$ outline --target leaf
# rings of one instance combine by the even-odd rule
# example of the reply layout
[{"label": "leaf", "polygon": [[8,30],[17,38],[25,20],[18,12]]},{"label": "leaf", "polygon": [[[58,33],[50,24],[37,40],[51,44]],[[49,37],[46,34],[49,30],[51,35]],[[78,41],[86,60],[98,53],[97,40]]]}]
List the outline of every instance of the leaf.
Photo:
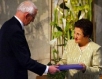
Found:
[{"label": "leaf", "polygon": [[52,32],[54,33],[52,34],[54,38],[60,38],[58,37],[62,36],[62,32],[60,31],[56,32]]},{"label": "leaf", "polygon": [[56,25],[57,30],[62,32],[63,31],[61,27],[57,26]]},{"label": "leaf", "polygon": [[47,65],[49,66],[53,64],[51,63],[50,61]]}]

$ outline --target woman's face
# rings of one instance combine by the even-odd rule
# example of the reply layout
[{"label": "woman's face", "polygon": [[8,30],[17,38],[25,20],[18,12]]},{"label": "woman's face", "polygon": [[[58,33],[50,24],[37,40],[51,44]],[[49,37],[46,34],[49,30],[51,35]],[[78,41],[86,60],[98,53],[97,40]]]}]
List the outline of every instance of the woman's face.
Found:
[{"label": "woman's face", "polygon": [[83,33],[83,30],[77,27],[75,27],[74,30],[74,38],[76,43],[81,44],[89,37],[85,37]]}]

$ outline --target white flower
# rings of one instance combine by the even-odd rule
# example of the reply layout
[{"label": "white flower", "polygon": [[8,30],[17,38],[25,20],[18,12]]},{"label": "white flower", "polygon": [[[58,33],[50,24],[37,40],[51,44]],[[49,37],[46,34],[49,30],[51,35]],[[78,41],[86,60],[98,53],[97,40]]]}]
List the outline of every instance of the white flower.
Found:
[{"label": "white flower", "polygon": [[56,9],[58,1],[58,0],[55,0],[54,3]]},{"label": "white flower", "polygon": [[86,12],[82,11],[80,16],[79,19],[79,20],[85,17],[85,13]]},{"label": "white flower", "polygon": [[75,18],[76,18],[76,16],[74,12],[73,8],[71,4],[71,0],[68,0],[66,4],[65,2],[65,4],[70,10]]},{"label": "white flower", "polygon": [[71,9],[69,10],[72,10],[72,6],[70,2],[70,0],[68,0],[67,3],[64,4],[69,8]]},{"label": "white flower", "polygon": [[64,28],[66,27],[66,19],[64,18],[62,19]]},{"label": "white flower", "polygon": [[54,38],[54,39],[50,41],[50,44],[53,48],[56,44],[57,46],[57,38]]}]

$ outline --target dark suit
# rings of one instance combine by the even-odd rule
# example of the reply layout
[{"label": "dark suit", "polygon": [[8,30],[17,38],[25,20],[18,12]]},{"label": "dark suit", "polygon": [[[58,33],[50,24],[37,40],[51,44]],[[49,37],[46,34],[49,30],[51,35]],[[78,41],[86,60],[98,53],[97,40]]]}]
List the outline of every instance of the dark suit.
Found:
[{"label": "dark suit", "polygon": [[44,72],[46,68],[46,66],[37,62],[34,60],[30,58],[30,52],[26,39],[24,34],[24,30],[23,30],[21,25],[18,20],[14,17],[11,18],[11,19],[5,22],[1,28],[0,33],[0,79],[28,79],[28,75],[27,70],[29,70],[39,75],[42,75]]}]

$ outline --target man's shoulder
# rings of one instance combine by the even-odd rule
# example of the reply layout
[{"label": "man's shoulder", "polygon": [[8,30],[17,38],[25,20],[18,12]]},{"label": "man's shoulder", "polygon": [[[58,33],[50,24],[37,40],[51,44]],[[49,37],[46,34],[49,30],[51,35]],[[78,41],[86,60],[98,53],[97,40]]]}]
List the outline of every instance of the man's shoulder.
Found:
[{"label": "man's shoulder", "polygon": [[16,19],[13,17],[9,19],[3,23],[2,27],[7,27],[12,25],[15,24]]}]

